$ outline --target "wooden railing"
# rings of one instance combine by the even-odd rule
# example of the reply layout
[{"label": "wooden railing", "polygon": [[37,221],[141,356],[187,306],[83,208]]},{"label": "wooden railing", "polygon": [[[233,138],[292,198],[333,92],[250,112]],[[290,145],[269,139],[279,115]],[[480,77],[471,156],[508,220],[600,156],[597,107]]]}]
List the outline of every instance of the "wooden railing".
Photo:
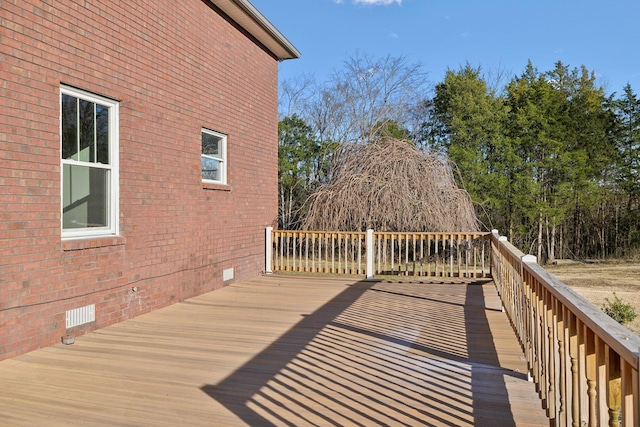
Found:
[{"label": "wooden railing", "polygon": [[530,373],[552,424],[558,426],[640,426],[639,360],[640,338],[614,321],[536,263],[535,256],[525,255],[494,231],[491,237],[493,278],[501,297],[504,308],[515,330],[528,362]]},{"label": "wooden railing", "polygon": [[496,231],[489,233],[387,233],[370,230],[366,232],[311,232],[271,230],[267,230],[267,248],[266,271],[292,271],[313,273],[353,274],[371,277],[382,275],[399,275],[449,277],[493,277],[503,305],[525,354],[528,363],[530,377],[535,384],[552,426],[640,426],[640,377],[639,360],[640,338],[616,322],[536,263],[535,257],[523,254]]},{"label": "wooden railing", "polygon": [[278,271],[339,274],[344,275],[364,275],[367,271],[363,255],[366,250],[366,232],[329,232],[272,230],[271,269],[267,270]]},{"label": "wooden railing", "polygon": [[374,274],[381,275],[428,276],[439,277],[490,277],[489,248],[488,233],[457,233],[373,232]]},{"label": "wooden railing", "polygon": [[449,277],[463,277],[467,278],[490,277],[489,247],[489,233],[424,233],[402,232],[335,232],[311,231],[271,230],[267,247],[268,271],[287,271],[296,272],[364,275],[368,277],[386,275]]}]

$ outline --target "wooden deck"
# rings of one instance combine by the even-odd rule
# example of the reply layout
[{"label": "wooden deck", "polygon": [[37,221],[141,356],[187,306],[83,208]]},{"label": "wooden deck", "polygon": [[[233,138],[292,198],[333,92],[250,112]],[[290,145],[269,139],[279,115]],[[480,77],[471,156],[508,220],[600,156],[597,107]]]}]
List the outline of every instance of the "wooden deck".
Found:
[{"label": "wooden deck", "polygon": [[491,282],[411,283],[369,282],[338,278],[274,275],[243,282],[77,338],[75,345],[55,345],[0,363],[0,424],[10,426],[316,426],[355,425],[549,426],[532,383],[526,380],[524,359]]}]

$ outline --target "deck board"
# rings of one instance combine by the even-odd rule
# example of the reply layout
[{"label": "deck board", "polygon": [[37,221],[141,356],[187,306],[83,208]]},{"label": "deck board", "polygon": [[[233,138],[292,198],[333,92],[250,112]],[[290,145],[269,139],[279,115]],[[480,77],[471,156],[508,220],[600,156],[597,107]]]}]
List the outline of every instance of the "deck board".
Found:
[{"label": "deck board", "polygon": [[362,425],[549,426],[532,382],[526,381],[526,363],[505,314],[501,312],[493,284],[489,281],[448,283],[370,282],[341,278],[270,275],[243,282],[77,338],[75,345],[56,345],[0,362],[0,418],[10,426],[161,426]]}]

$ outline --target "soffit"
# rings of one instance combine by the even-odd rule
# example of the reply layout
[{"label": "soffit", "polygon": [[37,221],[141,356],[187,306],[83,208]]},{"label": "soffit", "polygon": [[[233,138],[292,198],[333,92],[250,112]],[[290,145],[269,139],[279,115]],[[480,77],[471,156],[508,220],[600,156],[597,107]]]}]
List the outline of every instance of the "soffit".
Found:
[{"label": "soffit", "polygon": [[220,9],[234,21],[243,28],[269,50],[279,61],[289,59],[299,58],[300,54],[296,48],[247,0],[211,0],[212,3]]}]

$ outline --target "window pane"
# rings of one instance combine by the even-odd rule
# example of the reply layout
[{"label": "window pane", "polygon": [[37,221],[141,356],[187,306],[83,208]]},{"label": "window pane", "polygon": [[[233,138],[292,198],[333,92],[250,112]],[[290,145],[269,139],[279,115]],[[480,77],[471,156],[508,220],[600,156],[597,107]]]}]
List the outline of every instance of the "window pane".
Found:
[{"label": "window pane", "polygon": [[64,164],[63,169],[63,229],[70,229],[96,227],[109,227],[108,218],[109,205],[108,201],[109,189],[109,171],[104,169]]},{"label": "window pane", "polygon": [[62,96],[62,159],[72,159],[77,160],[78,144],[77,121],[77,98],[64,94]]},{"label": "window pane", "polygon": [[97,163],[110,164],[109,153],[109,108],[96,103],[96,132],[97,154]]},{"label": "window pane", "polygon": [[217,181],[221,180],[220,167],[220,161],[216,160],[203,156],[202,157],[202,179],[207,180],[212,180]]},{"label": "window pane", "polygon": [[78,160],[82,161],[93,162],[95,161],[94,153],[95,133],[95,104],[92,102],[84,100],[80,100],[79,104],[80,110],[79,118],[80,120],[80,151]]},{"label": "window pane", "polygon": [[217,156],[221,155],[221,143],[222,138],[202,131],[202,154],[212,155]]}]

